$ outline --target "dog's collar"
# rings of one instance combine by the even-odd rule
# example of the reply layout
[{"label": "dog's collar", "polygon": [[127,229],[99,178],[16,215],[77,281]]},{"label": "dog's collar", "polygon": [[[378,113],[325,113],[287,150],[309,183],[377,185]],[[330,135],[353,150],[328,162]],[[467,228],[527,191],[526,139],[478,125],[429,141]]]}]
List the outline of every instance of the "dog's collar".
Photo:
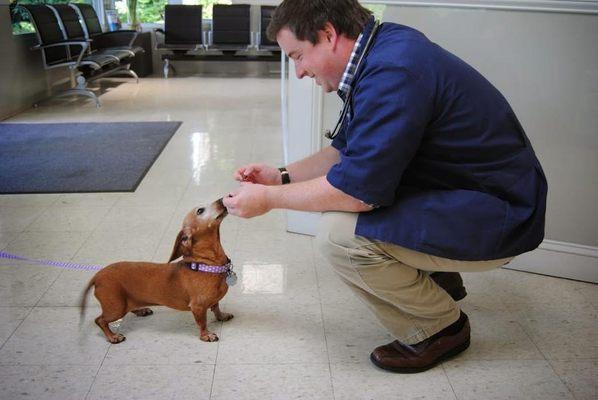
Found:
[{"label": "dog's collar", "polygon": [[223,265],[209,265],[202,263],[191,262],[188,266],[191,270],[212,273],[221,274],[225,273],[226,275],[225,280],[228,285],[231,286],[235,285],[237,281],[237,277],[233,269],[232,263],[229,258],[227,263]]},{"label": "dog's collar", "polygon": [[230,261],[223,265],[209,265],[202,263],[198,263],[192,262],[189,264],[189,268],[194,271],[208,272],[220,274],[221,273],[226,273],[232,270],[232,264]]}]

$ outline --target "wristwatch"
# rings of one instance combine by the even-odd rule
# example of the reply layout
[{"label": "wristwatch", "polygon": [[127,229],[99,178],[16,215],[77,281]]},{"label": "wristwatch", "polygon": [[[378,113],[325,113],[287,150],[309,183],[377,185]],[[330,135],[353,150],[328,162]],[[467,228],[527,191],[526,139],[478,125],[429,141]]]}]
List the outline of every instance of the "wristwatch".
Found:
[{"label": "wristwatch", "polygon": [[290,182],[290,176],[288,171],[285,167],[281,167],[277,169],[280,171],[282,184],[289,184]]}]

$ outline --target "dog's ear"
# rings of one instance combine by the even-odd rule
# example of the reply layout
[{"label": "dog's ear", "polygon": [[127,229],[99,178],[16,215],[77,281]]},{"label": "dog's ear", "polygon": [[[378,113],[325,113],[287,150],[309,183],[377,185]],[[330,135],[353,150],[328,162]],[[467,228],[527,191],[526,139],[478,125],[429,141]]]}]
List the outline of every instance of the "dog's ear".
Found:
[{"label": "dog's ear", "polygon": [[178,233],[171,255],[168,262],[172,261],[179,258],[179,257],[191,254],[192,244],[192,240],[191,229],[185,228]]}]

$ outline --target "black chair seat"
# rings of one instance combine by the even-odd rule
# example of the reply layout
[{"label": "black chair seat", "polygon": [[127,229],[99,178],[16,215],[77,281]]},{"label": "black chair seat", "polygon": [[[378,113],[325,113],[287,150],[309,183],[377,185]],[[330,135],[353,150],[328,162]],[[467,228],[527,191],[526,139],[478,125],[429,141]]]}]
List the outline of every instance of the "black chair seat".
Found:
[{"label": "black chair seat", "polygon": [[110,48],[112,49],[107,49],[99,50],[93,53],[93,54],[109,56],[113,56],[117,58],[121,61],[125,60],[129,60],[133,55],[132,55],[130,50],[122,49],[118,49]]},{"label": "black chair seat", "polygon": [[102,68],[112,65],[119,62],[114,56],[103,54],[94,53],[94,54],[86,56],[82,58],[81,63],[83,65],[87,64],[92,63],[96,64]]},{"label": "black chair seat", "polygon": [[133,46],[129,48],[128,46],[125,46],[121,47],[115,47],[112,49],[121,50],[131,50],[134,54],[143,53],[146,51],[140,46]]},{"label": "black chair seat", "polygon": [[68,7],[72,8],[78,16],[80,20],[85,28],[85,38],[92,39],[91,46],[92,51],[101,51],[109,49],[125,49],[130,50],[134,53],[131,57],[138,53],[145,52],[140,46],[133,46],[133,43],[137,36],[137,32],[132,30],[123,30],[103,32],[99,19],[94,8],[90,4],[82,3],[69,3]]}]

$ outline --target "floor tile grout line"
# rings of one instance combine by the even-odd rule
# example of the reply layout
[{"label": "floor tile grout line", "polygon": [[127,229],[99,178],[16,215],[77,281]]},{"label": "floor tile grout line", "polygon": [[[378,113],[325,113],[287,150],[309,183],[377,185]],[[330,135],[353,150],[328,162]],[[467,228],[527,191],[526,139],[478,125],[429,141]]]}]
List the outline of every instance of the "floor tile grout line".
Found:
[{"label": "floor tile grout line", "polygon": [[560,374],[557,373],[550,359],[546,359],[547,362],[551,370],[559,380],[564,386],[574,399],[577,399],[574,392],[572,391],[563,379]]},{"label": "floor tile grout line", "polygon": [[33,306],[29,306],[30,308],[28,313],[27,314],[14,329],[11,333],[6,339],[0,346],[0,353],[4,347],[14,335],[16,332],[24,322],[31,314],[33,312],[34,308]]},{"label": "floor tile grout line", "polygon": [[151,260],[155,260],[155,258],[157,254],[161,244],[166,235],[166,234],[171,223],[173,222],[177,208],[180,203],[181,199],[180,198],[178,204],[177,202],[177,207],[175,207],[171,214],[170,218],[160,237],[158,241],[158,243],[152,254],[151,259]]},{"label": "floor tile grout line", "polygon": [[441,365],[441,367],[449,385],[450,386],[454,396],[455,400],[459,400],[459,398],[457,395],[452,382],[449,377],[447,371],[445,367],[445,363],[443,362]]},{"label": "floor tile grout line", "polygon": [[[220,346],[220,340],[217,345],[215,359],[214,357],[214,362],[212,376],[210,386],[210,391],[208,399],[212,400],[212,395],[214,386],[218,357]],[[221,326],[220,332],[222,333],[222,328],[223,330],[222,324],[224,323],[220,322]]]},{"label": "floor tile grout line", "polygon": [[93,379],[86,394],[83,400],[87,400],[96,382],[98,376],[101,370],[109,352],[111,347],[111,345],[110,344],[107,348],[103,358],[93,377]]},{"label": "floor tile grout line", "polygon": [[[218,359],[221,342],[220,340],[219,340],[217,345],[215,358],[214,359],[214,363],[212,376],[210,388],[210,393],[208,399],[212,399],[214,385],[215,381],[216,373],[216,369],[218,365]],[[220,335],[223,336],[224,328],[224,322],[220,321]],[[238,230],[238,226],[236,230],[235,228],[235,239],[233,243],[237,244],[237,238],[239,233]],[[233,264],[234,266],[234,262],[233,260]],[[236,249],[232,250],[235,251]]]},{"label": "floor tile grout line", "polygon": [[28,232],[28,228],[34,224],[44,213],[46,211],[52,207],[57,201],[58,197],[55,200],[42,209],[34,219],[22,229],[21,234],[27,232]]},{"label": "floor tile grout line", "polygon": [[[255,367],[272,365],[277,366],[292,366],[299,365],[308,367],[316,365],[321,366],[327,366],[328,362],[265,362],[263,363],[224,363],[219,365],[232,366],[257,366]],[[214,366],[218,364],[210,362],[202,362],[201,364],[190,362],[186,362],[184,363],[135,363],[119,363],[118,366],[135,367],[149,367],[156,366],[160,367],[181,366]],[[16,363],[12,362],[10,363],[0,363],[0,366],[36,366],[40,365],[47,366],[59,366],[64,365],[82,367],[94,367],[97,365],[73,363],[64,364],[66,363],[57,364],[53,363]],[[361,362],[338,362],[337,364],[342,364],[359,365]]]},{"label": "floor tile grout line", "polygon": [[312,264],[313,268],[316,278],[316,285],[318,292],[319,301],[321,316],[323,332],[324,342],[326,349],[327,356],[331,391],[333,400],[336,400],[336,394],[334,388],[334,381],[332,369],[332,365],[330,357],[330,353],[326,333],[326,327],[324,315],[324,311],[322,301],[321,291],[319,283],[319,277],[317,269],[315,253],[314,242],[314,237],[311,240],[311,250]]},{"label": "floor tile grout line", "polygon": [[[13,237],[11,234],[11,239],[4,247],[0,248],[1,249],[5,251],[15,242],[16,242],[19,237],[26,232],[27,232],[27,228],[35,222],[45,211],[51,207],[57,202],[60,197],[61,196],[56,196],[56,198],[51,202],[42,210],[40,212],[32,221],[32,222],[23,227],[21,230],[17,231],[8,231],[7,233],[12,233],[14,232],[15,234]],[[17,208],[21,208],[19,207],[14,207]],[[15,195],[18,196],[20,195]]]},{"label": "floor tile grout line", "polygon": [[[101,225],[102,221],[98,221],[98,223],[95,227],[95,228],[89,231],[89,233],[85,239],[78,248],[69,259],[70,262],[74,262],[73,261],[79,252],[83,249],[87,242],[93,235],[95,233],[98,231],[100,225]],[[116,206],[117,201],[110,207],[109,207],[105,214],[103,216],[104,220],[106,217]]]},{"label": "floor tile grout line", "polygon": [[[83,247],[84,245],[97,230],[101,223],[102,222],[98,222],[97,226],[93,230],[89,231],[88,235],[79,247],[73,254],[68,260],[72,262],[78,253]],[[34,306],[34,308],[37,307],[40,302],[56,282],[63,274],[65,270],[61,270],[60,274],[54,280],[48,287],[40,297]],[[105,218],[114,208],[116,204],[115,202],[108,210],[103,216]]]},{"label": "floor tile grout line", "polygon": [[[85,397],[86,400],[91,392],[91,391],[103,364],[106,358],[110,348],[108,345],[103,359],[95,373],[92,381]],[[82,243],[77,250],[69,260],[69,261],[73,261],[73,260],[86,243],[98,229],[102,221],[99,221],[95,228],[90,231],[88,235]],[[33,308],[37,308],[39,303],[54,284],[64,272],[62,270],[58,277],[49,285],[47,289],[38,300]],[[103,216],[104,219],[116,206],[116,201],[106,212]],[[77,307],[80,308],[80,306]]]},{"label": "floor tile grout line", "polygon": [[[517,320],[516,322],[524,332],[527,337],[531,341],[538,352],[543,356],[544,360],[549,366],[551,370],[558,379],[564,386],[574,399],[576,398],[574,394],[563,380],[559,374],[555,371],[553,366],[548,357],[540,348],[531,335],[523,325]],[[525,318],[525,313],[524,316]]]},{"label": "floor tile grout line", "polygon": [[[154,260],[156,256],[163,239],[164,239],[170,225],[173,221],[178,208],[182,202],[185,194],[191,185],[192,181],[192,178],[189,178],[185,187],[174,208],[172,212],[169,220],[158,242],[158,244],[152,255],[152,260]],[[169,142],[163,150],[162,154],[166,151],[168,146],[171,142]],[[184,122],[179,128],[183,126]],[[177,132],[181,132],[178,129]]]}]

